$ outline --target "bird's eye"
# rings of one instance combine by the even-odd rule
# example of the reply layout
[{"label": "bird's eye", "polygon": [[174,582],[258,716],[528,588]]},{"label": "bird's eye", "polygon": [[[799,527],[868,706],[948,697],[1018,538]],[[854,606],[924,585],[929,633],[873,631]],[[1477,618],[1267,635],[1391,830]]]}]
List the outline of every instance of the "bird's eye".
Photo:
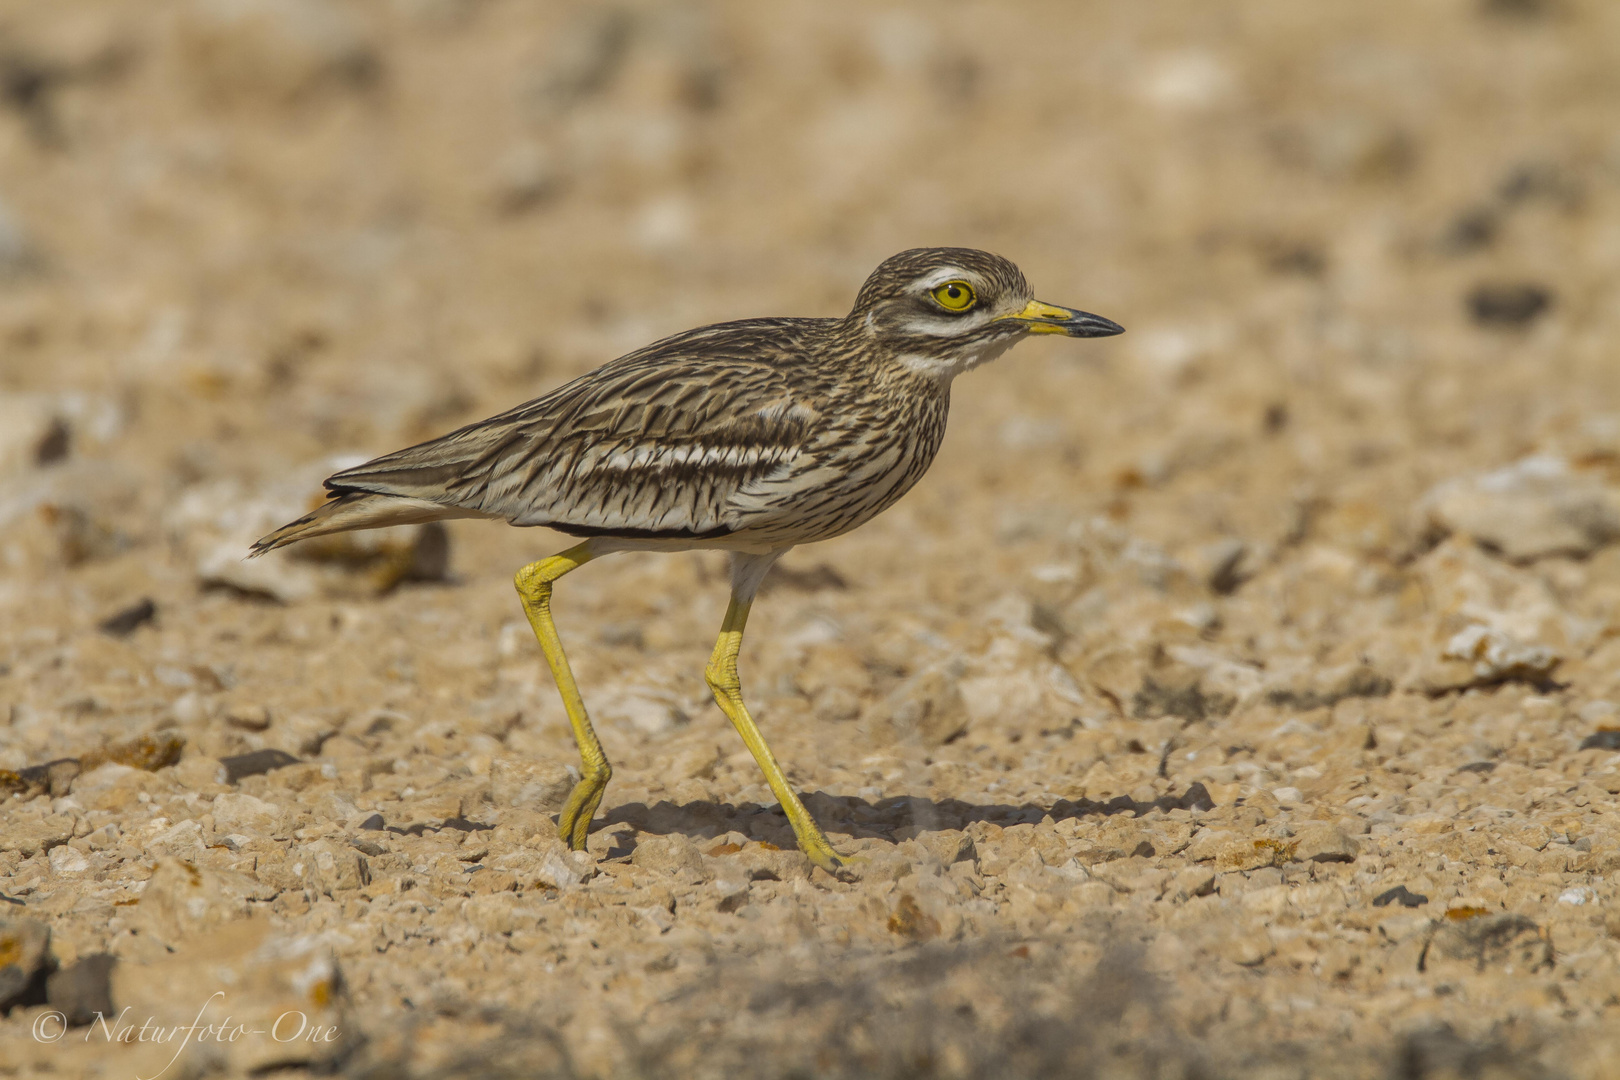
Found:
[{"label": "bird's eye", "polygon": [[932,297],[945,309],[955,312],[965,311],[975,303],[976,297],[970,285],[962,281],[949,281],[935,288],[932,292]]}]

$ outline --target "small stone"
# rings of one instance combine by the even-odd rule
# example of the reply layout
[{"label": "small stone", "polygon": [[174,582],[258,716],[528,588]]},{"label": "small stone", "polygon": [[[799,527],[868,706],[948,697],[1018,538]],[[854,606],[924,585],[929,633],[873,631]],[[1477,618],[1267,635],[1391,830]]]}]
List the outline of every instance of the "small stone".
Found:
[{"label": "small stone", "polygon": [[359,823],[358,828],[362,830],[377,831],[383,831],[386,827],[386,823],[382,815],[378,813],[373,813]]},{"label": "small stone", "polygon": [[206,929],[247,917],[251,912],[251,903],[271,900],[277,890],[245,875],[231,871],[200,867],[172,857],[160,858],[140,897],[133,919],[143,933],[172,948],[179,947]]},{"label": "small stone", "polygon": [[232,727],[245,731],[260,732],[268,729],[272,721],[271,713],[266,705],[253,703],[233,703],[224,710],[224,721]]},{"label": "small stone", "polygon": [[194,791],[205,791],[210,788],[221,787],[229,782],[229,773],[222,761],[209,757],[189,757],[182,760],[174,769],[175,780],[183,786]]},{"label": "small stone", "polygon": [[960,666],[948,664],[922,671],[899,684],[870,715],[869,725],[886,733],[890,738],[903,741],[915,740],[925,747],[940,746],[962,735],[967,729],[970,717],[960,686],[961,676]]},{"label": "small stone", "polygon": [[1468,292],[1466,303],[1469,313],[1475,322],[1481,325],[1495,327],[1520,328],[1529,325],[1550,308],[1553,301],[1552,293],[1538,283],[1481,283]]},{"label": "small stone", "polygon": [[1515,679],[1536,683],[1545,681],[1562,661],[1561,656],[1549,647],[1520,641],[1504,630],[1477,623],[1458,632],[1447,641],[1442,653],[1443,658],[1461,661],[1469,666],[1473,681],[1470,685],[1483,685]]},{"label": "small stone", "polygon": [[1359,844],[1341,829],[1331,824],[1317,824],[1303,827],[1296,833],[1293,859],[1321,863],[1338,862],[1354,862],[1359,852]]},{"label": "small stone", "polygon": [[1192,898],[1210,895],[1214,890],[1217,877],[1216,872],[1210,867],[1196,866],[1180,871],[1171,879],[1163,894],[1166,898],[1176,901],[1183,901]]},{"label": "small stone", "polygon": [[[64,456],[71,433],[57,401],[45,394],[8,391],[4,398],[0,398],[0,476],[20,474],[54,462]],[[0,206],[0,273],[4,270],[7,260],[5,239],[11,223],[9,215]]]},{"label": "small stone", "polygon": [[639,687],[605,695],[593,706],[592,713],[606,722],[626,725],[644,735],[653,736],[665,734],[690,723],[690,717],[680,706],[679,700],[672,691],[650,687]]},{"label": "small stone", "polygon": [[631,862],[634,866],[666,874],[684,873],[701,875],[703,870],[701,853],[693,842],[683,835],[673,834],[666,836],[653,836],[640,840],[631,855]]},{"label": "small stone", "polygon": [[144,598],[104,619],[98,626],[103,632],[115,637],[127,637],[141,626],[155,619],[158,610],[155,603],[150,597]]},{"label": "small stone", "polygon": [[1246,967],[1254,967],[1262,964],[1274,953],[1275,948],[1268,934],[1262,930],[1226,939],[1220,945],[1218,951],[1221,957],[1235,964]]},{"label": "small stone", "polygon": [[1269,838],[1244,839],[1231,832],[1207,830],[1200,834],[1187,849],[1186,856],[1194,862],[1213,862],[1215,870],[1222,872],[1245,871],[1284,864],[1293,858],[1295,849],[1293,843]]},{"label": "small stone", "polygon": [[1430,901],[1428,896],[1412,892],[1403,884],[1387,890],[1375,897],[1372,901],[1374,907],[1383,907],[1392,904],[1397,904],[1403,907],[1412,908],[1426,904]]},{"label": "small stone", "polygon": [[[215,1031],[241,1031],[241,1037],[208,1041],[210,1067],[232,1075],[262,1075],[295,1068],[317,1074],[335,1072],[335,1064],[355,1050],[355,1026],[349,1020],[346,984],[330,947],[319,937],[275,933],[266,917],[244,919],[196,933],[146,963],[124,959],[110,971],[111,1001],[154,1026],[212,1025]],[[200,1040],[186,1049],[203,1049]]]},{"label": "small stone", "polygon": [[962,861],[977,862],[977,853],[973,838],[964,833],[940,832],[925,835],[918,838],[928,850],[938,858],[941,864],[948,867]]},{"label": "small stone", "polygon": [[559,889],[568,889],[596,875],[597,869],[594,863],[586,853],[570,850],[559,845],[545,853],[539,860],[537,879],[539,884]]},{"label": "small stone", "polygon": [[286,815],[282,808],[251,795],[227,792],[216,797],[213,804],[213,815],[217,826],[222,830],[238,831],[263,835],[275,835],[282,831]]},{"label": "small stone", "polygon": [[62,814],[41,819],[27,820],[0,829],[0,852],[15,851],[24,858],[29,858],[41,852],[48,852],[72,838],[75,821],[70,815]]},{"label": "small stone", "polygon": [[0,1011],[31,997],[40,989],[49,964],[50,931],[47,925],[37,920],[25,918],[0,918]]},{"label": "small stone", "polygon": [[72,875],[82,873],[89,869],[89,862],[83,853],[67,845],[63,844],[52,849],[49,855],[49,862],[53,873],[59,875]]},{"label": "small stone", "polygon": [[226,772],[226,783],[234,784],[246,777],[265,774],[276,769],[298,764],[300,759],[282,750],[268,748],[244,754],[229,756],[219,760]]},{"label": "small stone", "polygon": [[367,858],[353,847],[324,838],[300,848],[292,857],[304,864],[306,886],[315,892],[332,896],[335,890],[359,889],[370,883],[371,875]]},{"label": "small stone", "polygon": [[1193,782],[1177,800],[1178,806],[1182,809],[1193,811],[1208,811],[1214,809],[1215,804],[1207,787],[1201,782]]},{"label": "small stone", "polygon": [[1514,563],[1561,555],[1580,558],[1620,538],[1620,492],[1605,483],[1600,473],[1577,469],[1561,457],[1536,454],[1494,471],[1465,476],[1434,486],[1419,503],[1431,529],[1468,536],[1488,551]]},{"label": "small stone", "polygon": [[1579,745],[1579,749],[1620,750],[1620,729],[1614,728],[1603,728],[1585,737]]},{"label": "small stone", "polygon": [[98,1016],[111,1017],[116,1013],[111,1000],[111,975],[118,962],[111,954],[99,953],[83,957],[66,968],[49,975],[46,982],[46,999],[50,1007],[62,1013],[71,1028],[93,1023]]},{"label": "small stone", "polygon": [[579,778],[577,771],[556,761],[534,760],[513,755],[494,758],[490,764],[490,794],[497,807],[528,807],[549,812],[560,810]]},{"label": "small stone", "polygon": [[177,764],[186,743],[185,738],[172,732],[142,736],[86,752],[79,759],[82,771],[88,772],[106,763],[119,764],[146,771],[153,772]]}]

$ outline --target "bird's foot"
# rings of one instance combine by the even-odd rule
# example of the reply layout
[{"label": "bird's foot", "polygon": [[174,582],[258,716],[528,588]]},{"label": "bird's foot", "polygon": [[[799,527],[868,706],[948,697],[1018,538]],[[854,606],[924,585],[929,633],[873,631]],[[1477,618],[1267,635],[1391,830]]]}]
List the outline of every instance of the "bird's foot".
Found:
[{"label": "bird's foot", "polygon": [[798,846],[814,866],[818,867],[840,881],[852,880],[844,859],[837,854],[825,837],[818,835],[801,835],[798,839]]},{"label": "bird's foot", "polygon": [[586,773],[574,787],[559,814],[557,822],[559,836],[572,850],[585,850],[587,837],[591,822],[602,800],[611,771],[597,773]]}]

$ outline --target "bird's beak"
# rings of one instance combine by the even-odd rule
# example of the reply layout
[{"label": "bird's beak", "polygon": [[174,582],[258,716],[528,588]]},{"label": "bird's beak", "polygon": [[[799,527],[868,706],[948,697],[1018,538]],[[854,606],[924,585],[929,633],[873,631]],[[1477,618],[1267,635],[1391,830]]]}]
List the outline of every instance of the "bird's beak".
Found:
[{"label": "bird's beak", "polygon": [[1032,299],[1020,312],[1000,318],[1023,323],[1029,333],[1062,334],[1073,337],[1104,337],[1124,333],[1124,328],[1111,320],[1094,314],[1044,303]]}]

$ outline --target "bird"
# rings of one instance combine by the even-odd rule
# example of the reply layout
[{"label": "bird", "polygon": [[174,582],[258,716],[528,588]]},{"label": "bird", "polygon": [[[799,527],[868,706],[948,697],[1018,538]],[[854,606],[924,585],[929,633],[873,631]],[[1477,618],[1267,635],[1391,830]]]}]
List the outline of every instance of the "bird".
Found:
[{"label": "bird", "polygon": [[756,591],[775,562],[793,547],[839,536],[867,522],[900,499],[927,471],[944,437],[953,380],[1031,336],[1112,337],[1124,327],[1096,314],[1037,301],[1018,266],[1004,257],[970,248],[935,247],[906,250],[883,261],[863,283],[845,317],[748,319],[703,326],[648,344],[509,411],[334,474],[324,481],[328,502],[255,542],[250,557],[331,533],[455,518],[487,518],[569,534],[577,544],[518,570],[515,588],[562,699],[582,760],[581,775],[556,818],[560,838],[581,851],[612,772],[566,658],[552,615],[554,584],[588,562],[616,552],[718,549],[730,554],[730,601],[704,675],[717,703],[752,753],[810,862],[836,876],[845,864],[791,786],[744,702],[737,662]]}]

